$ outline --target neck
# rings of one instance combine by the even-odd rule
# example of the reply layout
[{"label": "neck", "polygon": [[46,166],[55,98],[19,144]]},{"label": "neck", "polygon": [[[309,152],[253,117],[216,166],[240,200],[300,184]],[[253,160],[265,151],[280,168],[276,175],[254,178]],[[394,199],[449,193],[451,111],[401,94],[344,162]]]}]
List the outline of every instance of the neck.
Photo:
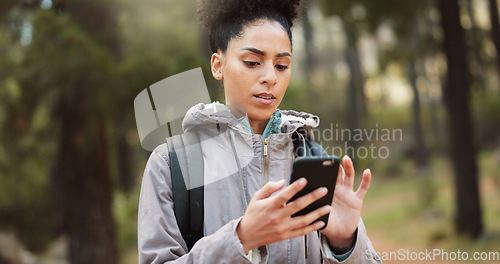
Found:
[{"label": "neck", "polygon": [[256,120],[250,119],[248,120],[251,127],[255,134],[263,134],[264,130],[267,125],[267,124],[269,121],[269,119],[265,120]]}]

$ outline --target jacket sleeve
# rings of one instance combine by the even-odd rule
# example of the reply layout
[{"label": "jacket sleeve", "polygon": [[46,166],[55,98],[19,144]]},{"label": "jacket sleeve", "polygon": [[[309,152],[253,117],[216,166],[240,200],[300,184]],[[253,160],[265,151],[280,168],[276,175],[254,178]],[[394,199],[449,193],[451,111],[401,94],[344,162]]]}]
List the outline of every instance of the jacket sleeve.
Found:
[{"label": "jacket sleeve", "polygon": [[324,263],[334,263],[357,264],[362,263],[371,264],[382,263],[375,250],[370,240],[367,235],[367,231],[360,217],[358,224],[357,235],[355,244],[351,254],[345,260],[341,261],[337,260],[332,253],[331,249],[327,240],[327,238],[322,235],[320,236],[321,242],[321,250],[323,255]]},{"label": "jacket sleeve", "polygon": [[[178,263],[251,263],[245,255],[240,241],[236,233],[236,228],[241,218],[232,220],[213,234],[200,239],[189,252],[178,227],[174,213],[168,154],[167,147],[163,144],[153,151],[146,165],[142,182],[138,214],[138,240],[139,264]],[[267,262],[267,247],[258,247],[262,257],[261,264]]]}]

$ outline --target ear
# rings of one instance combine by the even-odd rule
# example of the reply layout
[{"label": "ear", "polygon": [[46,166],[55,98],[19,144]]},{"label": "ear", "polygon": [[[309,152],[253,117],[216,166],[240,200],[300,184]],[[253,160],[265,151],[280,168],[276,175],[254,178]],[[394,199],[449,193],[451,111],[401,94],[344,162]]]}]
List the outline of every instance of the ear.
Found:
[{"label": "ear", "polygon": [[223,79],[222,66],[223,65],[222,58],[223,60],[222,56],[223,56],[220,51],[216,53],[214,53],[212,54],[211,59],[211,68],[213,77],[218,80],[222,80]]}]

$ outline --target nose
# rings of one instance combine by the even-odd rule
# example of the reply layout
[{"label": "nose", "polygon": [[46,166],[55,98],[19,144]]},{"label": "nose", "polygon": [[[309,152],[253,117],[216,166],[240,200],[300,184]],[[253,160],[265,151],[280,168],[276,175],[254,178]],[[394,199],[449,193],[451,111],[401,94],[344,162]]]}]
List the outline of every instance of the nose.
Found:
[{"label": "nose", "polygon": [[261,80],[261,84],[266,85],[270,87],[274,86],[276,84],[277,80],[276,70],[273,64],[274,63],[266,63],[266,66],[261,68],[263,69]]}]

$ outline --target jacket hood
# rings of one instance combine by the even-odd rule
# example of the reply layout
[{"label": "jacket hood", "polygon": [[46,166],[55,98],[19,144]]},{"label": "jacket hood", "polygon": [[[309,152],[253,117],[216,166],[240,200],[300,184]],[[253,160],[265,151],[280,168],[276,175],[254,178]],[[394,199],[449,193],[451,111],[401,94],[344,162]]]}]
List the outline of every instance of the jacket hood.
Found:
[{"label": "jacket hood", "polygon": [[[232,107],[231,108],[218,102],[213,102],[215,103],[207,104],[201,103],[194,106],[189,109],[184,118],[182,125],[183,131],[188,131],[200,125],[213,124],[225,124],[239,131],[244,133],[242,126],[239,119],[245,115],[243,110]],[[319,125],[319,117],[308,113],[291,110],[283,110],[275,109],[281,113],[281,133],[292,133],[298,130],[309,138],[313,140],[313,129]]]}]

